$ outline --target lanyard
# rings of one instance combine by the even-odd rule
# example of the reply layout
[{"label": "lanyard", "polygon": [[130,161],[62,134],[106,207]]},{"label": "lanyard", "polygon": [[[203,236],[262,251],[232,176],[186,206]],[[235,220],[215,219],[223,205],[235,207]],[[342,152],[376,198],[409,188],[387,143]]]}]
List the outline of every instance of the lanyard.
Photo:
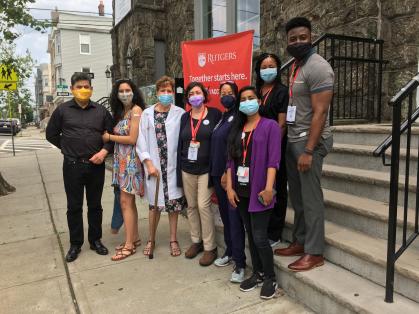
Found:
[{"label": "lanyard", "polygon": [[[247,141],[247,142],[245,146],[245,136],[242,140],[243,154],[243,159],[242,163],[244,167],[245,166],[246,156],[247,156],[248,148],[251,138],[253,131],[254,130],[252,130],[249,135]],[[245,134],[244,130],[243,128],[243,133]]]},{"label": "lanyard", "polygon": [[267,99],[268,99],[271,92],[273,88],[273,85],[268,91],[263,98],[262,105],[265,106]]},{"label": "lanyard", "polygon": [[202,112],[198,122],[195,128],[194,127],[193,125],[192,112],[190,114],[190,121],[192,137],[192,142],[194,142],[196,141],[196,137],[202,121],[204,115],[206,110],[205,106],[204,109]]},{"label": "lanyard", "polygon": [[295,68],[296,64],[296,62],[293,63],[290,79],[289,94],[289,95],[292,100],[293,96],[293,86],[298,75],[300,70],[300,67]]},{"label": "lanyard", "polygon": [[[244,167],[245,165],[246,158],[247,156],[248,148],[252,135],[253,132],[256,128],[260,120],[261,119],[259,119],[256,124],[254,129],[251,130],[248,138],[245,146],[245,135],[242,139],[243,156],[243,160],[242,163]],[[243,126],[243,134],[245,134],[245,131]]]}]

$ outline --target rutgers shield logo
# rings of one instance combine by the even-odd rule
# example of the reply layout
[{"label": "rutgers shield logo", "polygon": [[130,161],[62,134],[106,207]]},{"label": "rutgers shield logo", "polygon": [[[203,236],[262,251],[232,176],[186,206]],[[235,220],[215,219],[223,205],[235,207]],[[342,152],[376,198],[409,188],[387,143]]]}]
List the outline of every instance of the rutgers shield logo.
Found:
[{"label": "rutgers shield logo", "polygon": [[200,67],[204,67],[206,63],[206,53],[199,53],[198,56],[198,63]]}]

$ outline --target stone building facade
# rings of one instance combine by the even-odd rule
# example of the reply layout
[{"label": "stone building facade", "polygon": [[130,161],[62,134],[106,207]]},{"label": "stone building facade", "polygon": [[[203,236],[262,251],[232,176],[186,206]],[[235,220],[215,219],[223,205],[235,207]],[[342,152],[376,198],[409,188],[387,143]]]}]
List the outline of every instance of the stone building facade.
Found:
[{"label": "stone building facade", "polygon": [[384,118],[390,118],[389,109],[386,105],[389,99],[407,82],[418,72],[419,48],[419,0],[350,0],[326,1],[306,0],[302,1],[280,0],[262,0],[261,5],[261,35],[261,50],[276,51],[282,56],[286,55],[286,35],[284,31],[284,25],[287,20],[295,16],[305,16],[312,21],[314,38],[324,33],[334,33],[362,37],[384,39],[384,58],[387,62],[384,67],[383,74],[383,103]]},{"label": "stone building facade", "polygon": [[[328,0],[324,1],[310,0],[299,1],[293,0],[260,0],[260,46],[255,48],[255,56],[262,51],[277,53],[284,61],[290,57],[285,52],[286,38],[284,27],[286,21],[295,16],[304,16],[312,20],[314,39],[324,33],[332,33],[371,38],[379,38],[384,40],[384,59],[389,62],[384,65],[383,88],[383,104],[418,71],[419,29],[419,2],[415,0]],[[156,60],[156,43],[163,42],[165,46],[164,61],[164,73],[176,77],[182,77],[182,68],[180,43],[185,40],[198,39],[197,31],[200,21],[196,20],[200,13],[198,9],[207,6],[212,1],[198,0],[132,0],[132,10],[112,31],[114,70],[114,78],[131,77],[141,86],[153,84],[157,76],[156,67],[161,66],[162,61]],[[223,3],[235,2],[236,7],[238,2],[246,0],[227,0]],[[388,110],[385,115],[389,119]]]},{"label": "stone building facade", "polygon": [[[182,75],[182,67],[180,47],[181,41],[192,39],[194,30],[193,22],[193,1],[189,0],[133,0],[131,10],[119,24],[112,29],[113,59],[113,74],[115,78],[131,78],[140,86],[152,85],[160,75],[166,73],[177,78]],[[162,62],[165,65],[163,71],[158,71],[159,66],[161,70]],[[161,54],[156,50],[159,46]],[[113,4],[115,9],[115,0]]]}]

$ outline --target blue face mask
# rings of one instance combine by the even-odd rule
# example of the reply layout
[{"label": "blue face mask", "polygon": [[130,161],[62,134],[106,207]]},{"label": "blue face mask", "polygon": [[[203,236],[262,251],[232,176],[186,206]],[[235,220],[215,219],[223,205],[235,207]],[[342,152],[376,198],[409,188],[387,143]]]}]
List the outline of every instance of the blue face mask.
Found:
[{"label": "blue face mask", "polygon": [[160,94],[158,97],[159,102],[163,105],[167,106],[171,104],[173,104],[174,100],[173,94]]},{"label": "blue face mask", "polygon": [[259,104],[256,98],[251,100],[248,100],[240,102],[239,111],[240,111],[248,116],[254,115],[254,114],[258,112],[259,108]]},{"label": "blue face mask", "polygon": [[264,82],[269,83],[273,82],[277,76],[277,68],[265,68],[267,69],[262,69],[260,70],[260,74],[261,78]]}]

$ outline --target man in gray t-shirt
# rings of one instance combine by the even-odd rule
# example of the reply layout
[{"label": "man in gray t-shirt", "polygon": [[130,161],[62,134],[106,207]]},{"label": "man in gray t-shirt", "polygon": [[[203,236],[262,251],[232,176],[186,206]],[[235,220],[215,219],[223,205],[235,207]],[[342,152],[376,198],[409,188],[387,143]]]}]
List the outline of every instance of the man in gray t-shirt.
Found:
[{"label": "man in gray t-shirt", "polygon": [[320,182],[324,158],[332,148],[333,140],[328,121],[328,113],[333,94],[334,73],[329,63],[314,51],[311,44],[311,24],[306,18],[298,17],[289,21],[286,25],[288,44],[287,50],[296,60],[292,67],[289,83],[289,103],[287,116],[288,130],[288,142],[286,154],[286,161],[290,198],[295,211],[293,237],[293,243],[287,248],[275,250],[275,254],[285,256],[304,255],[296,261],[288,266],[292,271],[306,271],[324,264],[323,254],[325,245],[324,224],[324,213],[325,209],[322,190]]},{"label": "man in gray t-shirt", "polygon": [[[297,68],[298,74],[293,82],[292,89],[292,103],[289,104],[296,107],[296,113],[295,122],[288,125],[288,136],[289,142],[307,141],[312,126],[313,114],[314,113],[312,101],[312,95],[327,91],[333,91],[334,73],[329,63],[321,56],[311,50],[306,57]],[[331,136],[328,116],[325,121],[321,137],[325,139]]]}]

